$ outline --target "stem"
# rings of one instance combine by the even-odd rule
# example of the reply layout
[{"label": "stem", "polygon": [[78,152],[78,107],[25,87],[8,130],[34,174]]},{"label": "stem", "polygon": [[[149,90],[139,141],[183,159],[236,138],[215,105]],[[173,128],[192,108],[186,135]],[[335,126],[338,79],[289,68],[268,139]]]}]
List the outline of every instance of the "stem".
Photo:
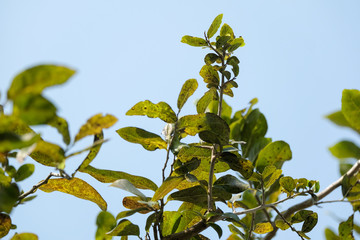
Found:
[{"label": "stem", "polygon": [[212,211],[214,210],[213,207],[212,190],[213,186],[213,180],[214,170],[216,158],[216,144],[215,144],[212,149],[211,156],[211,162],[209,175],[208,190],[208,194],[207,198],[208,202],[208,211]]},{"label": "stem", "polygon": [[271,207],[275,210],[282,219],[290,228],[290,229],[298,234],[302,240],[304,240],[304,239],[300,234],[287,220],[275,206]]},{"label": "stem", "polygon": [[251,224],[250,229],[247,240],[251,240],[251,237],[254,225],[255,217],[255,213],[252,213],[251,216],[252,220],[251,218]]}]

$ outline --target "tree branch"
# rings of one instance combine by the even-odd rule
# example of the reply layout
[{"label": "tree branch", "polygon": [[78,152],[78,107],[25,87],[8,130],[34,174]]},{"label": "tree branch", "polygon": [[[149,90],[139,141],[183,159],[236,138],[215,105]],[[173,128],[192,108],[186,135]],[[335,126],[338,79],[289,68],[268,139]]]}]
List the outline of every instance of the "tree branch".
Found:
[{"label": "tree branch", "polygon": [[[346,176],[351,177],[358,173],[360,169],[360,158],[352,167],[349,171],[327,187],[326,189],[321,192],[317,194],[316,193],[317,200],[321,200],[341,185],[341,183],[345,175]],[[313,198],[304,201],[291,207],[287,210],[285,212],[283,215],[286,218],[298,211],[301,210],[308,208],[316,204],[316,203]],[[269,240],[273,238],[276,234],[278,228],[274,228],[274,230],[266,235],[264,239],[265,240]]]}]

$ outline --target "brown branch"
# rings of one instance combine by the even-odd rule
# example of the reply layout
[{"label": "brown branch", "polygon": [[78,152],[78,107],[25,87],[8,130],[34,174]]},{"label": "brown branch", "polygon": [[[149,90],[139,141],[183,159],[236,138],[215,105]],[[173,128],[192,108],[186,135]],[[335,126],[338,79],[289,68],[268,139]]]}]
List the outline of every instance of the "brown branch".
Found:
[{"label": "brown branch", "polygon": [[[321,192],[317,194],[316,193],[317,200],[321,200],[322,199],[328,195],[341,185],[344,176],[352,177],[360,171],[360,158],[352,167],[349,171],[327,187],[326,189]],[[286,218],[290,216],[294,213],[300,210],[302,210],[310,207],[316,204],[316,203],[313,198],[311,198],[304,201],[289,208],[283,215]],[[274,228],[274,230],[266,235],[264,239],[265,240],[269,240],[273,238],[276,234],[278,228]]]},{"label": "brown branch", "polygon": [[290,229],[298,234],[302,240],[304,240],[303,236],[301,236],[301,235],[287,220],[275,206],[271,207],[277,212],[278,216],[280,216],[285,223],[290,227]]}]

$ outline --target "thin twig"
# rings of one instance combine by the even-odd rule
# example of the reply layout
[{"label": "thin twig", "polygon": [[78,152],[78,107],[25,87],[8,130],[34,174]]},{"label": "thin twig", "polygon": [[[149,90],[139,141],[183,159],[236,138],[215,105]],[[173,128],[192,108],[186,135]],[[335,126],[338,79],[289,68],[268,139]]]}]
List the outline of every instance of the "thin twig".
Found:
[{"label": "thin twig", "polygon": [[323,201],[314,203],[314,205],[317,205],[331,203],[336,203],[340,202],[345,203],[353,203],[360,202],[360,199],[352,200],[345,200],[341,199],[339,200],[335,200]]},{"label": "thin twig", "polygon": [[255,217],[255,213],[252,213],[251,216],[252,217],[251,222],[250,231],[249,231],[247,240],[250,240],[251,238],[252,233],[254,225]]},{"label": "thin twig", "polygon": [[271,207],[277,212],[278,216],[280,216],[285,223],[290,227],[290,229],[298,234],[302,240],[304,240],[303,236],[301,236],[301,235],[287,220],[275,206]]},{"label": "thin twig", "polygon": [[208,203],[208,211],[213,211],[213,201],[212,197],[213,179],[215,163],[217,155],[216,150],[216,145],[214,145],[212,149],[211,156],[211,161],[209,174],[208,189],[207,201]]}]

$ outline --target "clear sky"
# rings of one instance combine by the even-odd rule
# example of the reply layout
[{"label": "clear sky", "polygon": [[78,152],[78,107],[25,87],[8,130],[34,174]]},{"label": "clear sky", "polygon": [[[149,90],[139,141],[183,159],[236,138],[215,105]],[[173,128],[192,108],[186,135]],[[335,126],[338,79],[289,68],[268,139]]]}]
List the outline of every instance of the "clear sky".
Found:
[{"label": "clear sky", "polygon": [[[1,0],[0,5],[0,89],[3,103],[6,90],[15,74],[33,65],[47,63],[63,64],[77,70],[77,74],[64,86],[47,90],[45,94],[57,104],[60,115],[69,120],[72,136],[89,117],[97,113],[111,113],[119,118],[119,122],[104,135],[111,140],[104,145],[93,165],[100,168],[114,169],[148,177],[160,185],[161,179],[161,169],[165,156],[165,151],[147,152],[140,146],[125,142],[115,133],[116,129],[127,126],[137,126],[160,134],[163,124],[160,120],[125,116],[125,112],[136,103],[146,99],[156,102],[165,100],[175,108],[178,94],[184,81],[190,78],[197,78],[201,86],[187,104],[184,113],[195,113],[194,102],[206,91],[198,73],[203,64],[203,58],[207,51],[180,43],[182,35],[202,36],[216,15],[224,13],[223,22],[229,23],[237,35],[242,35],[247,45],[236,52],[240,63],[239,88],[235,90],[235,97],[227,100],[235,110],[246,107],[249,100],[256,96],[259,100],[258,106],[267,118],[269,127],[268,136],[276,140],[284,140],[290,144],[293,152],[293,160],[284,165],[284,174],[298,178],[302,177],[319,180],[323,189],[339,177],[337,160],[326,149],[341,139],[352,139],[359,144],[359,139],[346,130],[338,128],[327,121],[323,116],[340,108],[341,93],[344,88],[359,88],[360,64],[360,1],[347,1],[323,0],[285,1],[247,1],[243,0],[225,1],[200,0],[162,1],[80,0],[76,1],[20,0]],[[19,232],[35,232],[42,240],[83,239],[93,239],[95,232],[95,218],[99,211],[95,204],[60,193],[44,193],[38,190],[36,199],[24,206],[17,207],[11,216]],[[337,230],[334,215],[345,220],[350,214],[351,208],[344,204],[332,204],[316,210],[319,214],[318,227],[308,235],[314,239],[324,239],[323,229],[328,225]],[[100,183],[85,175],[79,174],[96,188],[109,204],[108,210],[114,214],[124,209],[120,201],[127,193]],[[51,169],[36,164],[37,172],[22,185],[25,190],[46,177]],[[46,128],[43,135],[58,142],[62,141],[54,130]],[[296,239],[297,235],[289,230],[278,234],[277,239]],[[82,161],[78,159],[69,160],[67,166],[70,172]],[[330,195],[328,199],[340,199],[340,191]],[[206,233],[212,239],[217,239],[214,230]],[[89,145],[92,138],[80,141],[83,146]],[[145,220],[141,218],[131,218],[136,222]],[[223,240],[229,235],[224,233]],[[35,162],[28,158],[27,162]]]}]

